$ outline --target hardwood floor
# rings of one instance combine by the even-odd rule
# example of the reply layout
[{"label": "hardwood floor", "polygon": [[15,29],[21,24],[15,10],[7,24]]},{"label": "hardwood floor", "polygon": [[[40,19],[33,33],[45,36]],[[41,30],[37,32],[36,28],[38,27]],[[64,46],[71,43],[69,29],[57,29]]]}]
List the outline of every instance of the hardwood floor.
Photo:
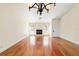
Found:
[{"label": "hardwood floor", "polygon": [[43,46],[42,42],[43,38],[41,37],[36,37],[37,41],[36,40],[36,45],[34,46],[30,45],[28,37],[27,39],[25,38],[21,41],[16,44],[5,51],[1,53],[0,52],[0,56],[79,56],[79,45],[78,45],[66,40],[59,37],[57,37],[49,38],[49,41],[48,46]]}]

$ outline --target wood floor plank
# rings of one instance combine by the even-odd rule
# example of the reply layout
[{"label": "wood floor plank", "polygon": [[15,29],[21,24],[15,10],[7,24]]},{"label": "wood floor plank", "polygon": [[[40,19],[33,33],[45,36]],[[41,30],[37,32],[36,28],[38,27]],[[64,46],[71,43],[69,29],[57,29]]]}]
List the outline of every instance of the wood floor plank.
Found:
[{"label": "wood floor plank", "polygon": [[44,46],[42,43],[43,38],[41,37],[43,36],[38,37],[40,36],[36,37],[36,45],[34,46],[30,45],[30,42],[27,40],[31,40],[28,38],[24,38],[24,39],[13,46],[9,48],[1,53],[0,52],[0,56],[79,56],[79,45],[75,44],[76,43],[71,42],[59,37],[54,37],[49,39],[49,43],[48,46]]}]

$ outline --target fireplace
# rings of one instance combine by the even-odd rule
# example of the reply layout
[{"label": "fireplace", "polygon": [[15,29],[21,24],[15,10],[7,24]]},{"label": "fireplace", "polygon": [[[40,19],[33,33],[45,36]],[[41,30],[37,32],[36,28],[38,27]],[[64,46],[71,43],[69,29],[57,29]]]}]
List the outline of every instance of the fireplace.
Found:
[{"label": "fireplace", "polygon": [[36,32],[36,34],[41,34],[42,36],[43,32],[42,29],[37,29]]}]

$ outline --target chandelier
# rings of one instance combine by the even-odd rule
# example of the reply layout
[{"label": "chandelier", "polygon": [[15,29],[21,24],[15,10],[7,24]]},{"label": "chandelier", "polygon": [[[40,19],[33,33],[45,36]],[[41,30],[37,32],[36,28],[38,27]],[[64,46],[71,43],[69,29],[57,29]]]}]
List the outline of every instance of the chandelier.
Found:
[{"label": "chandelier", "polygon": [[37,14],[40,13],[38,14],[42,15],[43,10],[46,10],[48,14],[49,10],[47,7],[47,6],[52,4],[54,8],[56,5],[56,3],[35,3],[31,6],[29,6],[29,12],[32,8],[36,8],[37,10]]}]

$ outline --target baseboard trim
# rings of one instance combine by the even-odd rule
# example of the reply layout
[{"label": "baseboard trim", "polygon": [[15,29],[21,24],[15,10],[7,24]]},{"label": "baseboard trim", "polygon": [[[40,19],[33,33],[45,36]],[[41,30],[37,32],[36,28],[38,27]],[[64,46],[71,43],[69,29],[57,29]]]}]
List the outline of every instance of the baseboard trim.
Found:
[{"label": "baseboard trim", "polygon": [[14,45],[22,40],[28,36],[25,36],[15,42],[4,48],[0,49],[0,53],[1,53]]}]

